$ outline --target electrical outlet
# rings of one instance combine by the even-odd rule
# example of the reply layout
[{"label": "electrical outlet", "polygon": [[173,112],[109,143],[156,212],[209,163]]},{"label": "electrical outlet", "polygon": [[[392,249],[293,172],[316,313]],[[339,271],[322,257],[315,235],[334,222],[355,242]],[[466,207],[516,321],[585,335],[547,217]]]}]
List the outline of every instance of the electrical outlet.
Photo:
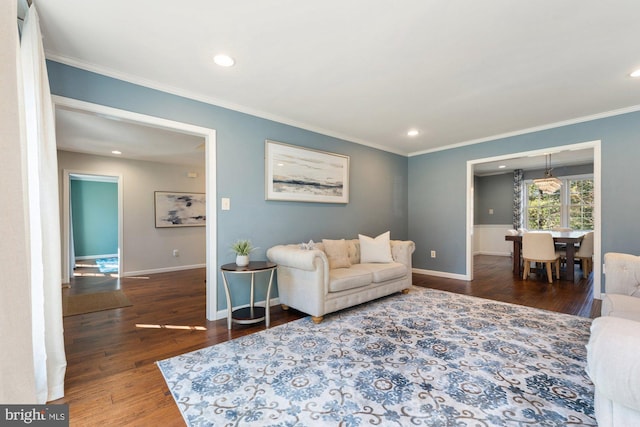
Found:
[{"label": "electrical outlet", "polygon": [[174,249],[172,253],[174,257],[178,257],[179,255],[179,251],[178,249]]},{"label": "electrical outlet", "polygon": [[436,252],[435,250],[431,250],[431,254],[430,252],[431,258],[436,258]]}]

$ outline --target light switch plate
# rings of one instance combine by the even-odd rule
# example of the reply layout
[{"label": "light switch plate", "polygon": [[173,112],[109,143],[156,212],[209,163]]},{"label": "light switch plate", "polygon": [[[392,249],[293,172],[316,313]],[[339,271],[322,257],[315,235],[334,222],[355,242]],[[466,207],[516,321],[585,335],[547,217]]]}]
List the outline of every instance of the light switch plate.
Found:
[{"label": "light switch plate", "polygon": [[224,210],[230,210],[230,198],[222,198],[221,201],[221,209]]}]

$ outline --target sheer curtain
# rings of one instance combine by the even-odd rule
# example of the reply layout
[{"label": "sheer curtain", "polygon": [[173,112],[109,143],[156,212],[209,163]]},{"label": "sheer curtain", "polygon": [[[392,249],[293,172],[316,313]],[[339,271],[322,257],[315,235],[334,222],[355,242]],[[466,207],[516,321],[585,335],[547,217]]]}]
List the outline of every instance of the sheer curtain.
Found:
[{"label": "sheer curtain", "polygon": [[24,22],[20,49],[23,86],[26,130],[29,208],[31,285],[32,297],[32,318],[35,378],[37,403],[44,403],[64,396],[64,377],[66,369],[66,358],[64,348],[61,289],[61,257],[57,159],[53,110],[38,17],[35,6],[31,5]]}]

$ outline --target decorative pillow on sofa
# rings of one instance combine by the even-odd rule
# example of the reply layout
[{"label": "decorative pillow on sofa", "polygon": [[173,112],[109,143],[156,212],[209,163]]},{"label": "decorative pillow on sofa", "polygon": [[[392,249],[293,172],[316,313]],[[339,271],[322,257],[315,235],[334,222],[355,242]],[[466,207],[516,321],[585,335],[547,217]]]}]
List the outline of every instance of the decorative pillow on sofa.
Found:
[{"label": "decorative pillow on sofa", "polygon": [[331,240],[323,239],[322,242],[324,247],[324,251],[327,256],[329,263],[329,269],[344,268],[349,268],[351,265],[348,254],[348,246],[347,242],[343,239],[339,240]]},{"label": "decorative pillow on sofa", "polygon": [[307,250],[311,250],[315,249],[315,242],[312,240],[311,239],[308,243],[304,243],[304,242],[300,244],[300,249]]},{"label": "decorative pillow on sofa", "polygon": [[360,250],[360,263],[388,263],[393,262],[391,251],[390,238],[390,231],[388,231],[374,238],[359,234]]}]

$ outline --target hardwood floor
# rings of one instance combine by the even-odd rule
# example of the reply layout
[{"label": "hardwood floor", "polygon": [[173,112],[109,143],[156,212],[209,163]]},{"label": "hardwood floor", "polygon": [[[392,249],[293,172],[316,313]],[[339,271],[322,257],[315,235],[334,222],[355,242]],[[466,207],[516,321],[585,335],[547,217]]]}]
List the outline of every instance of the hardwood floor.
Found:
[{"label": "hardwood floor", "polygon": [[[181,426],[184,422],[155,362],[167,358],[259,331],[264,329],[264,324],[250,325],[235,325],[231,331],[227,331],[225,319],[210,322],[205,319],[205,269],[192,270],[120,279],[96,276],[74,278],[71,288],[62,290],[69,293],[99,292],[121,288],[133,304],[129,307],[73,316],[64,318],[67,365],[65,398],[50,403],[69,403],[71,426],[126,425],[144,426],[148,425]],[[475,281],[468,282],[414,274],[414,285],[444,290],[588,317],[600,311],[599,301],[592,302],[592,280],[580,279],[573,283],[559,281],[550,286],[544,279],[533,276],[527,282],[513,276],[510,269],[510,259],[505,257],[477,256],[475,260]],[[271,320],[273,327],[305,316],[293,309],[285,312],[276,306],[271,308]],[[576,276],[581,278],[581,273],[576,269]]]},{"label": "hardwood floor", "polygon": [[586,280],[582,276],[582,270],[576,266],[574,283],[564,280],[554,280],[553,284],[548,283],[546,277],[533,274],[526,281],[512,274],[511,257],[504,257],[480,255],[474,257],[474,278],[472,282],[414,274],[413,279],[414,285],[421,286],[500,301],[585,317],[595,318],[599,316],[601,308],[601,300],[593,300],[593,273]]}]

